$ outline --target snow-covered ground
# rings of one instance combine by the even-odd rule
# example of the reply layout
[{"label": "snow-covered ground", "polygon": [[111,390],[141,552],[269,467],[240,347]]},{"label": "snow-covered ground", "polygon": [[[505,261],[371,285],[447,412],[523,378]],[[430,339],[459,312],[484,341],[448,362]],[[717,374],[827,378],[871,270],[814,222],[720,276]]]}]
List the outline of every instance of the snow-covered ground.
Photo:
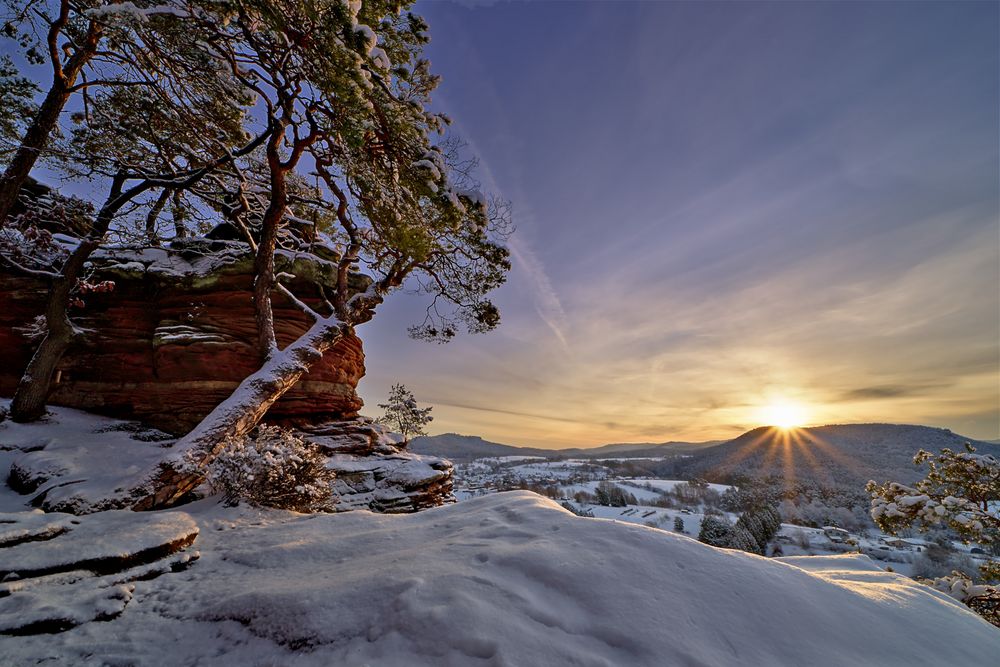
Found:
[{"label": "snow-covered ground", "polygon": [[[16,464],[22,476],[30,480],[34,487],[28,497],[6,498],[16,506],[8,507],[0,499],[0,511],[21,511],[30,497],[49,508],[76,513],[129,506],[131,489],[140,486],[164,455],[164,446],[174,442],[170,436],[139,424],[100,416],[74,409],[53,407],[45,418],[34,423],[17,424],[7,420],[0,423],[0,479],[6,480],[12,464]],[[10,399],[0,399],[0,409],[7,408]]]},{"label": "snow-covered ground", "polygon": [[954,600],[906,578],[881,571],[863,556],[819,557],[782,561],[709,547],[689,538],[626,523],[578,518],[535,493],[510,491],[412,515],[378,515],[367,512],[306,516],[284,512],[223,508],[210,499],[183,508],[199,523],[201,559],[187,570],[136,583],[131,601],[117,620],[89,623],[60,634],[0,639],[0,664],[268,665],[464,666],[469,665],[874,665],[889,666],[989,664],[1000,652],[1000,633]]},{"label": "snow-covered ground", "polygon": [[[679,485],[688,483],[687,481],[681,480],[649,479],[643,478],[621,478],[615,481],[631,486],[651,486],[656,489],[662,491],[672,491]],[[708,484],[708,488],[721,494],[732,487],[728,485],[718,484]]]},{"label": "snow-covered ground", "polygon": [[[673,495],[669,500],[670,508],[661,507],[665,497],[687,482],[683,480],[629,477],[618,477],[615,470],[588,460],[539,461],[523,464],[519,459],[477,459],[456,468],[456,498],[461,501],[499,491],[520,484],[540,483],[556,491],[562,502],[568,502],[577,510],[595,517],[659,528],[673,531],[678,517],[683,523],[683,535],[698,536],[706,505],[694,494]],[[821,529],[783,523],[775,543],[784,556],[839,555],[859,552],[870,557],[882,568],[907,575],[912,574],[920,553],[926,545],[924,540],[911,536],[902,541],[872,528],[861,534],[850,533],[835,541]],[[593,504],[598,485],[609,482],[635,497],[636,503],[621,507],[610,507]],[[951,546],[955,551],[968,555],[974,567],[985,563],[988,556],[970,553],[974,545],[965,545],[955,541]],[[732,487],[720,484],[708,484],[709,490],[722,494]],[[591,495],[590,502],[580,502],[575,497],[580,491]],[[737,514],[724,513],[731,524],[739,518]]]}]

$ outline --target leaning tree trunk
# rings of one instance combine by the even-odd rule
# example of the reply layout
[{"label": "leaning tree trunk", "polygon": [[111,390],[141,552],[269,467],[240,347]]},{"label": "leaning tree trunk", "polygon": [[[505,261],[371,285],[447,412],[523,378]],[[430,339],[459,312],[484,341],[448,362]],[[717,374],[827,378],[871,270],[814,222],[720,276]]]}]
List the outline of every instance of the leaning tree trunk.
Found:
[{"label": "leaning tree trunk", "polygon": [[270,355],[258,371],[244,379],[230,397],[216,407],[194,429],[175,444],[169,460],[162,463],[159,471],[152,478],[153,493],[139,501],[133,508],[137,510],[159,509],[170,506],[204,480],[206,467],[224,448],[228,439],[244,435],[254,428],[272,405],[294,386],[309,369],[351,329],[336,317],[326,317],[319,320],[304,334],[285,349]]},{"label": "leaning tree trunk", "polygon": [[17,199],[18,195],[40,154],[46,147],[50,135],[57,125],[60,114],[71,95],[66,84],[58,77],[54,82],[25,135],[20,146],[0,179],[0,223],[4,222]]},{"label": "leaning tree trunk", "polygon": [[[58,62],[53,63],[56,68],[52,85],[25,134],[19,147],[0,179],[0,225],[6,220],[17,199],[19,192],[39,157],[46,147],[51,135],[58,125],[60,114],[71,96],[77,78],[82,70],[96,53],[103,28],[92,21],[81,46],[68,60],[64,67],[59,67]],[[60,30],[67,20],[62,15],[49,33],[50,46],[58,39]],[[64,3],[63,14],[68,13],[68,4]],[[52,58],[59,57],[53,53]]]}]

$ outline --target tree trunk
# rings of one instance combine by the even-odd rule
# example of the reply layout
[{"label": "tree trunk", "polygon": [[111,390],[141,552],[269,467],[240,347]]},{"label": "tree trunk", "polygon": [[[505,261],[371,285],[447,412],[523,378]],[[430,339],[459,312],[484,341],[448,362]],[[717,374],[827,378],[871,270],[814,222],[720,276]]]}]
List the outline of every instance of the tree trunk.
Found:
[{"label": "tree trunk", "polygon": [[169,460],[161,464],[160,470],[153,474],[152,483],[154,492],[137,503],[132,509],[141,510],[160,509],[171,505],[202,482],[208,465],[224,449],[227,439],[244,435],[255,427],[274,403],[298,382],[309,369],[314,364],[349,331],[350,327],[334,317],[320,319],[304,334],[285,349],[270,355],[258,371],[244,379],[230,397],[220,404],[194,429],[175,444]]},{"label": "tree trunk", "polygon": [[20,190],[40,155],[47,145],[49,138],[58,125],[60,115],[71,95],[76,79],[95,54],[102,35],[102,27],[95,22],[91,22],[81,45],[68,60],[63,68],[53,50],[68,17],[68,4],[63,2],[62,14],[50,30],[49,40],[54,70],[53,83],[14,156],[0,179],[0,226],[4,223],[16,201]]},{"label": "tree trunk", "polygon": [[147,214],[146,219],[146,233],[147,241],[152,245],[159,245],[159,236],[157,232],[156,225],[160,215],[165,207],[170,196],[170,190],[165,188],[161,193]]},{"label": "tree trunk", "polygon": [[58,78],[54,82],[25,135],[20,146],[0,179],[0,225],[5,221],[16,201],[20,190],[41,153],[45,148],[52,132],[58,124],[60,114],[71,95],[65,82]]},{"label": "tree trunk", "polygon": [[116,175],[108,198],[98,214],[92,230],[69,255],[58,276],[53,279],[45,311],[46,335],[33,356],[21,378],[12,401],[11,410],[11,419],[20,422],[34,421],[43,416],[55,369],[76,333],[68,315],[71,293],[87,261],[103,240],[117,211],[131,198],[122,195],[123,178]]},{"label": "tree trunk", "polygon": [[262,361],[266,359],[275,352],[277,347],[274,329],[273,311],[270,295],[275,283],[274,268],[274,255],[279,224],[283,218],[288,203],[286,175],[290,167],[281,162],[279,148],[284,132],[284,125],[279,124],[272,131],[272,135],[267,147],[267,159],[270,175],[270,201],[262,220],[260,237],[255,256],[254,302],[258,337],[258,346]]},{"label": "tree trunk", "polygon": [[10,415],[12,420],[18,422],[32,422],[44,415],[47,398],[50,392],[53,374],[59,362],[75,336],[75,329],[69,319],[68,312],[71,293],[84,264],[100,243],[91,237],[80,242],[67,260],[59,276],[53,279],[45,312],[46,334],[22,375],[11,404]]},{"label": "tree trunk", "polygon": [[272,304],[270,295],[275,283],[274,258],[278,225],[282,219],[287,201],[284,179],[280,179],[281,195],[272,197],[271,202],[263,217],[261,233],[255,258],[254,303],[258,337],[258,347],[263,360],[276,351],[276,342]]},{"label": "tree trunk", "polygon": [[68,304],[69,295],[68,282],[60,277],[53,286],[46,313],[47,332],[31,359],[16,389],[10,409],[11,419],[16,422],[29,422],[37,420],[44,415],[46,403],[55,369],[74,337],[74,328],[68,318],[64,304]]}]

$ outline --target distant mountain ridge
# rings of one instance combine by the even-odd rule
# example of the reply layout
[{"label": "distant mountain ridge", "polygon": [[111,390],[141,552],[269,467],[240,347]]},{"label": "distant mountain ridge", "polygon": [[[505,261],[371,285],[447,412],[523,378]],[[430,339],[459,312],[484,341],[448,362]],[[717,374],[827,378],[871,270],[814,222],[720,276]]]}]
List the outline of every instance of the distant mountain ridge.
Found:
[{"label": "distant mountain ridge", "polygon": [[477,436],[470,436],[452,433],[415,438],[409,445],[409,449],[416,453],[443,457],[460,463],[478,458],[508,456],[527,456],[581,458],[617,457],[632,458],[647,456],[665,456],[688,453],[719,444],[722,441],[692,442],[639,443],[615,443],[592,448],[570,448],[558,450],[515,446],[491,442]]},{"label": "distant mountain ridge", "polygon": [[674,473],[686,477],[704,477],[713,481],[729,481],[741,475],[757,477],[776,475],[794,481],[812,481],[824,485],[850,486],[860,488],[870,479],[908,483],[921,479],[925,468],[913,465],[912,458],[921,448],[934,453],[944,448],[961,451],[966,443],[972,444],[979,452],[1000,456],[1000,445],[964,437],[945,429],[912,425],[884,424],[844,424],[796,429],[787,432],[771,427],[757,428],[727,442],[696,452],[674,464]]},{"label": "distant mountain ridge", "polygon": [[739,476],[763,477],[778,476],[793,481],[813,482],[823,486],[846,486],[861,490],[869,479],[910,483],[922,477],[924,468],[913,465],[912,458],[920,449],[936,452],[946,447],[960,451],[968,441],[980,452],[1000,456],[1000,444],[963,437],[946,429],[915,425],[883,424],[841,424],[797,429],[787,432],[773,427],[756,428],[728,441],[611,444],[589,449],[575,448],[557,450],[499,444],[478,437],[451,433],[414,439],[409,446],[412,451],[465,462],[478,458],[508,456],[526,456],[578,458],[611,458],[672,457],[661,463],[652,463],[650,468],[659,474],[682,478],[703,477],[716,482],[728,482]]}]

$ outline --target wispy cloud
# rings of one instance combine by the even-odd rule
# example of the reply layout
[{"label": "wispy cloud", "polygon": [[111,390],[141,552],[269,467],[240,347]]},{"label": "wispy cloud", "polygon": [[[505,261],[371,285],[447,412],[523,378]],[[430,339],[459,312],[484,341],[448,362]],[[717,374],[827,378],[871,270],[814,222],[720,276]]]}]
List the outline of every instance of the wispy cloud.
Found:
[{"label": "wispy cloud", "polygon": [[513,201],[519,230],[511,242],[513,275],[499,295],[505,323],[496,333],[430,351],[397,343],[370,348],[369,365],[381,384],[400,377],[442,407],[434,426],[524,444],[571,446],[613,441],[717,438],[754,425],[761,403],[781,397],[806,403],[815,422],[906,421],[949,427],[973,437],[996,438],[1000,424],[1000,302],[1000,208],[996,98],[1000,94],[996,5],[802,5],[743,5],[722,11],[698,3],[579,4],[572,13],[550,3],[501,4],[473,10],[435,2],[427,6],[436,35],[434,62],[445,78],[441,93],[481,162],[483,184]]},{"label": "wispy cloud", "polygon": [[513,237],[508,244],[512,255],[520,268],[529,278],[534,287],[535,309],[539,316],[559,341],[563,349],[568,351],[569,347],[563,331],[565,319],[565,312],[558,296],[547,274],[543,265],[532,248],[519,238]]}]

